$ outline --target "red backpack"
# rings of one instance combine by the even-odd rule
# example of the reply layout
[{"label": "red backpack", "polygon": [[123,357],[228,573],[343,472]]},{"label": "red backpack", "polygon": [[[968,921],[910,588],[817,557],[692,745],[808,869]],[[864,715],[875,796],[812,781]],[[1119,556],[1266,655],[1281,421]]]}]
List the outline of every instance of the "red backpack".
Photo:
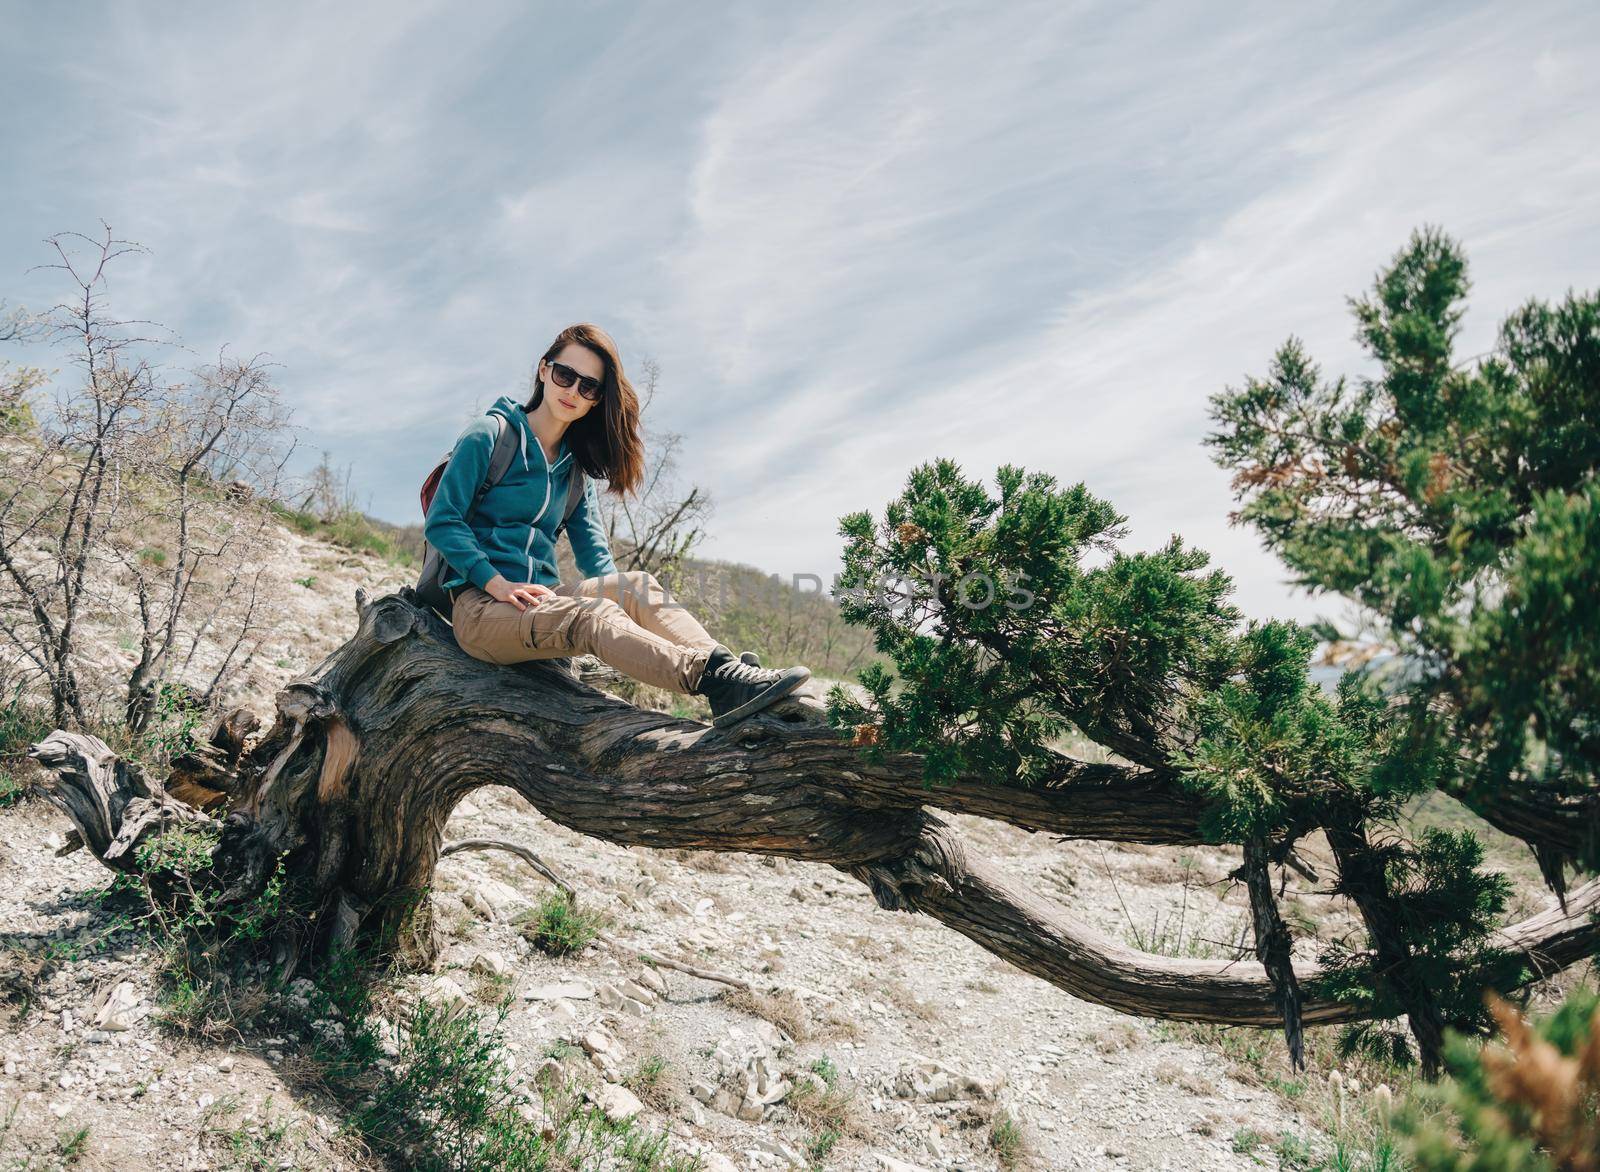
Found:
[{"label": "red backpack", "polygon": [[[515,429],[507,426],[508,420],[498,412],[489,412],[497,422],[497,433],[485,479],[478,487],[464,518],[470,518],[489,489],[501,480],[519,449],[519,438]],[[448,571],[448,565],[436,549],[424,540],[425,554],[422,570],[414,592],[419,600],[433,609],[448,621],[453,604],[441,584]],[[569,479],[568,491],[562,518],[554,532],[558,541],[585,492],[586,476],[575,458]],[[445,470],[454,454],[454,448],[438,461],[423,483],[420,496],[424,520]]]}]

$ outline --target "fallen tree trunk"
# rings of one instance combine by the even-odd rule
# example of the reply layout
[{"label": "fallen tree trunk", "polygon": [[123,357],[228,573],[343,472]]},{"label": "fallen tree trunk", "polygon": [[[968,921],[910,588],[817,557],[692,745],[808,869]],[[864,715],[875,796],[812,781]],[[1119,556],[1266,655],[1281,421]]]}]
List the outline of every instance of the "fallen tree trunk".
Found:
[{"label": "fallen tree trunk", "polygon": [[[403,591],[372,600],[359,591],[357,633],[310,673],[278,693],[276,723],[247,751],[227,741],[249,722],[234,713],[222,725],[201,784],[192,761],[181,782],[210,797],[197,805],[117,759],[97,739],[57,730],[29,752],[57,775],[47,790],[74,821],[86,846],[110,866],[130,867],[137,841],[173,823],[221,825],[213,869],[229,900],[258,894],[279,862],[320,901],[316,931],[295,947],[312,957],[375,934],[406,962],[428,964],[436,949],[427,900],[449,813],[464,796],[484,785],[508,786],[562,826],[617,844],[766,853],[833,865],[868,885],[881,907],[930,915],[994,953],[1078,996],[1142,1016],[1262,1026],[1280,1025],[1279,995],[1260,963],[1178,959],[1133,951],[1085,928],[967,852],[959,835],[933,808],[979,814],[1062,835],[1160,843],[1199,842],[1199,807],[1159,771],[1062,761],[1059,777],[1044,787],[1017,790],[979,778],[928,789],[916,754],[888,754],[874,764],[802,703],[721,730],[630,705],[584,684],[560,661],[497,667],[466,657],[441,621]],[[1600,947],[1599,879],[1569,893],[1565,906],[1503,931],[1500,941],[1540,974],[1577,962]],[[1307,1024],[1357,1020],[1362,1009],[1306,995],[1301,1012]],[[1303,989],[1315,982],[1315,965],[1295,971]]]}]

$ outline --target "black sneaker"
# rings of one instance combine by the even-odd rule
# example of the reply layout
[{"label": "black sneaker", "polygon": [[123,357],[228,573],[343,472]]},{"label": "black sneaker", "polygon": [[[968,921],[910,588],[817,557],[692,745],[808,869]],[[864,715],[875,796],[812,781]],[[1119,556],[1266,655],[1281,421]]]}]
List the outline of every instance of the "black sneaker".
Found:
[{"label": "black sneaker", "polygon": [[760,658],[757,652],[747,650],[740,653],[739,659],[750,666],[760,667]]},{"label": "black sneaker", "polygon": [[713,649],[695,693],[708,697],[715,727],[725,727],[768,707],[793,691],[809,679],[811,674],[808,668],[799,665],[781,671],[757,667],[737,657],[724,645],[719,644]]}]

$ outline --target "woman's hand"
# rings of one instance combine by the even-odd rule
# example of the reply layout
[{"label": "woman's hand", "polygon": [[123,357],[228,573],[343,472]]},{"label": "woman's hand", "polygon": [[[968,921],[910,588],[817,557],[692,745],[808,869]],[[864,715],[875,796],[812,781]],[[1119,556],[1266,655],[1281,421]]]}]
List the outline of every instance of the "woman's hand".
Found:
[{"label": "woman's hand", "polygon": [[555,596],[555,590],[541,584],[531,583],[512,583],[498,573],[486,586],[486,591],[498,601],[511,603],[521,610],[525,610],[528,606],[537,605],[540,598],[547,596]]}]

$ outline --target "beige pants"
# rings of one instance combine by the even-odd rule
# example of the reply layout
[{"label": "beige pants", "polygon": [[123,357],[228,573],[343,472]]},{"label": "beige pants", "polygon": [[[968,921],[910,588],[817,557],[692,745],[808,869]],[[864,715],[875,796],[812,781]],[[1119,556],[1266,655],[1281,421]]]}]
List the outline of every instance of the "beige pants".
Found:
[{"label": "beige pants", "polygon": [[693,693],[716,640],[649,572],[629,571],[556,587],[556,593],[522,609],[470,585],[454,590],[452,622],[457,643],[473,657],[492,663],[507,664],[588,653],[644,683],[679,692]]}]

